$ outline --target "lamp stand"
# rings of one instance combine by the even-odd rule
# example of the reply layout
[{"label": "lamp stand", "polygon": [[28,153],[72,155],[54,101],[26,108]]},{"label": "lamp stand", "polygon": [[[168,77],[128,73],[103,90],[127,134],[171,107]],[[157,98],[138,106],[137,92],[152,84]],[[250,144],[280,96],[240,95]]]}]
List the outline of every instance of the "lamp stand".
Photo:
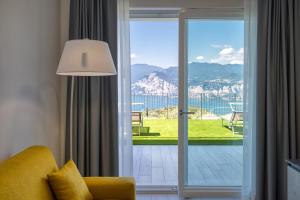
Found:
[{"label": "lamp stand", "polygon": [[74,76],[72,76],[71,81],[71,91],[70,108],[70,117],[69,115],[70,123],[69,131],[70,145],[70,159],[73,160],[73,108],[74,92]]}]

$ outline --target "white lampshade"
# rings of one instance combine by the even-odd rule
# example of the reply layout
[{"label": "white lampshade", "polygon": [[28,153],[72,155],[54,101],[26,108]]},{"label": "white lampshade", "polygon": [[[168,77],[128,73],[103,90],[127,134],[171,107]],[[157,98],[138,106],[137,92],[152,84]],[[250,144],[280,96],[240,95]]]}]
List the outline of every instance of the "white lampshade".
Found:
[{"label": "white lampshade", "polygon": [[60,75],[71,76],[106,76],[115,75],[116,71],[112,57],[107,43],[102,41],[83,39],[85,40],[71,40],[66,42],[64,48],[59,64],[56,74]]}]

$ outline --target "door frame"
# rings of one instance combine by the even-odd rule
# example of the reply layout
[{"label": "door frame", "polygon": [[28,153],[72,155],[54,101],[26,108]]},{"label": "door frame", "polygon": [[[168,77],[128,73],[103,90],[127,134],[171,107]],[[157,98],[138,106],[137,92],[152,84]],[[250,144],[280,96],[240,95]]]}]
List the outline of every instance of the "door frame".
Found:
[{"label": "door frame", "polygon": [[[187,111],[188,93],[187,84],[187,80],[188,76],[186,64],[188,63],[187,58],[187,44],[186,23],[187,19],[199,19],[238,20],[244,20],[244,9],[233,9],[222,8],[218,9],[190,9],[182,10],[179,17],[179,86],[179,96],[178,113],[181,111]],[[188,155],[188,134],[187,130],[188,118],[186,114],[182,115],[178,114],[178,191],[181,198],[198,197],[208,197],[212,196],[217,197],[241,197],[241,186],[231,187],[214,187],[192,186],[187,186],[186,178],[188,161],[187,159]]]},{"label": "door frame", "polygon": [[[179,23],[179,17],[180,9],[176,8],[172,9],[161,9],[157,8],[155,9],[130,9],[129,17],[129,21],[137,21],[141,20],[145,21],[149,20],[166,21],[178,21],[178,25]],[[178,192],[178,184],[176,185],[137,185],[136,188],[138,194],[177,194]]]}]

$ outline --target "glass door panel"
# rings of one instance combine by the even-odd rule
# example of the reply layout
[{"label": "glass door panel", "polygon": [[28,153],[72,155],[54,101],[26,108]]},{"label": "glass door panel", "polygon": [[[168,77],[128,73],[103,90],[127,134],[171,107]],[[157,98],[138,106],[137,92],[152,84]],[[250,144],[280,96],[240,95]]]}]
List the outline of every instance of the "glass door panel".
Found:
[{"label": "glass door panel", "polygon": [[140,18],[138,19],[131,19],[130,24],[131,60],[131,110],[133,154],[133,175],[137,183],[138,189],[165,190],[167,191],[176,189],[178,178],[178,158],[177,154],[178,150],[177,146],[178,140],[178,76],[178,19],[162,19],[158,18],[146,19]]},{"label": "glass door panel", "polygon": [[243,140],[243,48],[243,21],[233,20],[210,20],[188,19],[187,22],[187,81],[188,109],[192,114],[188,115],[188,143],[187,184],[198,186],[241,186],[242,180]]},{"label": "glass door panel", "polygon": [[244,50],[244,22],[239,17],[227,15],[224,17],[198,17],[194,15],[183,14],[180,19],[180,78],[179,122],[179,190],[182,196],[187,196],[187,191],[199,188],[216,188],[228,189],[242,186],[243,156],[243,96]]}]

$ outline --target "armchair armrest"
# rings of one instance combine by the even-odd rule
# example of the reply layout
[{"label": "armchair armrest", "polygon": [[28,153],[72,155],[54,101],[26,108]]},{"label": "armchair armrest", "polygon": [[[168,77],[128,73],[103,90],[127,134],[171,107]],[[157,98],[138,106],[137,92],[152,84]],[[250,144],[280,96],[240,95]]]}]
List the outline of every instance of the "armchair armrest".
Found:
[{"label": "armchair armrest", "polygon": [[94,200],[112,199],[123,200],[135,200],[135,181],[133,178],[127,177],[84,177],[84,179],[88,187],[94,198]]}]

